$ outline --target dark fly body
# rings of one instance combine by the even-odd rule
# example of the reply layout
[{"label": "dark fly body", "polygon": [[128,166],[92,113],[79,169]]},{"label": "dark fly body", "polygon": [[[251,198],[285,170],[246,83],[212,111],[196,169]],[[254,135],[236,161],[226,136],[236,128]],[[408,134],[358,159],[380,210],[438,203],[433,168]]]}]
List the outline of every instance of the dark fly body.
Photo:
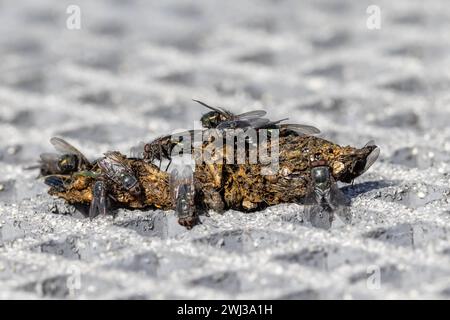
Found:
[{"label": "dark fly body", "polygon": [[221,130],[228,129],[246,128],[251,127],[253,122],[257,119],[261,118],[266,115],[266,111],[262,110],[257,110],[251,111],[236,115],[229,111],[222,108],[218,108],[210,106],[203,102],[196,100],[194,101],[211,110],[213,110],[203,115],[200,120],[205,128],[210,129],[214,129],[216,128]]},{"label": "dark fly body", "polygon": [[105,157],[98,160],[97,163],[101,170],[102,174],[107,178],[112,181],[120,187],[134,195],[137,196],[141,193],[141,189],[138,180],[133,171],[129,166],[121,154],[117,152],[105,152]]},{"label": "dark fly body", "polygon": [[[141,194],[141,188],[135,174],[122,155],[118,152],[106,152],[103,157],[97,160],[96,165],[100,171],[99,173],[95,173],[94,176],[96,180],[92,189],[92,199],[89,212],[89,217],[93,218],[98,215],[105,215],[108,209],[110,199],[109,192],[111,189],[118,188],[128,192],[135,197],[139,197]],[[87,172],[82,175],[89,176],[90,172]]]},{"label": "dark fly body", "polygon": [[180,172],[176,169],[172,170],[170,177],[170,190],[174,205],[175,211],[178,217],[178,222],[182,225],[190,229],[196,224],[198,218],[195,209],[195,189],[193,179],[193,172],[191,166],[185,166]]},{"label": "dark fly body", "polygon": [[287,118],[275,121],[272,121],[266,118],[262,118],[266,115],[266,111],[262,110],[255,110],[236,115],[229,111],[222,108],[218,108],[210,106],[203,102],[197,100],[193,100],[206,107],[212,110],[201,117],[202,124],[205,128],[212,129],[216,128],[220,130],[233,129],[245,129],[252,128],[257,130],[262,129],[272,130],[279,129],[282,135],[292,134],[305,135],[314,135],[320,133],[320,130],[313,126],[298,124],[282,124],[282,122],[289,119]]},{"label": "dark fly body", "polygon": [[91,167],[91,163],[87,159],[79,150],[61,138],[54,137],[49,140],[58,153],[44,153],[40,155],[39,165],[31,167],[29,169],[39,168],[41,176],[57,175],[70,174],[75,172],[89,169]]},{"label": "dark fly body", "polygon": [[330,228],[334,219],[334,214],[336,214],[346,223],[351,223],[351,214],[349,209],[350,205],[350,201],[338,187],[336,182],[333,178],[330,171],[330,167],[323,163],[320,162],[311,168],[311,180],[310,191],[306,196],[304,200],[305,208],[305,214],[306,220],[310,222],[313,226],[328,229]]},{"label": "dark fly body", "polygon": [[171,135],[167,136],[160,137],[156,139],[151,142],[144,145],[143,152],[143,159],[152,162],[158,159],[159,163],[159,168],[161,168],[161,164],[163,159],[170,160],[165,170],[167,171],[172,161],[172,157],[171,156],[172,150],[176,144],[172,139]]}]

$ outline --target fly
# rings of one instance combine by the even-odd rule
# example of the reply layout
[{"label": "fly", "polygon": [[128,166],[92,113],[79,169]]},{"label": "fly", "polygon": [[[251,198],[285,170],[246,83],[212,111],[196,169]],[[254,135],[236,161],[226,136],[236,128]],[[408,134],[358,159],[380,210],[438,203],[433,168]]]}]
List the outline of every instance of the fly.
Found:
[{"label": "fly", "polygon": [[41,177],[42,176],[70,174],[79,171],[85,170],[91,167],[90,161],[76,148],[62,138],[54,137],[49,140],[58,153],[44,153],[40,155],[40,160],[38,165],[27,168],[32,169],[39,168]]},{"label": "fly", "polygon": [[190,229],[194,226],[198,219],[195,210],[195,190],[193,176],[193,172],[191,166],[185,166],[181,172],[176,169],[172,170],[170,177],[170,190],[176,214],[177,214],[179,224],[189,229]]},{"label": "fly", "polygon": [[306,220],[310,222],[313,226],[325,229],[329,229],[331,226],[334,219],[334,212],[342,219],[344,223],[351,223],[350,201],[338,187],[336,182],[332,176],[330,171],[330,167],[323,161],[319,161],[312,165],[311,174],[311,181],[310,192],[305,196],[304,203],[306,205],[305,210],[305,214]]}]

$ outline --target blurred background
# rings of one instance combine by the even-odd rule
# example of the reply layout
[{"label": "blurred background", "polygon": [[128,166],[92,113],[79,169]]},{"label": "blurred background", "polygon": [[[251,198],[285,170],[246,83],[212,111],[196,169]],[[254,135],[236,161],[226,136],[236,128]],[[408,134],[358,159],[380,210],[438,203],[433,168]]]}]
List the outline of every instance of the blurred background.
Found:
[{"label": "blurred background", "polygon": [[[299,210],[296,205],[276,207],[250,217],[231,212],[215,221],[216,227],[200,227],[188,234],[164,222],[164,236],[149,234],[136,238],[128,226],[118,247],[127,249],[132,262],[121,269],[138,270],[135,245],[153,245],[176,256],[174,247],[166,239],[181,237],[190,253],[196,250],[191,240],[204,237],[200,244],[237,243],[224,251],[216,248],[194,272],[192,282],[177,285],[182,274],[166,272],[158,281],[149,280],[142,292],[163,290],[159,297],[194,297],[306,298],[347,297],[449,297],[448,265],[450,248],[446,235],[450,227],[447,201],[450,157],[449,126],[450,45],[448,38],[450,12],[445,1],[347,1],[319,0],[189,1],[181,0],[147,1],[132,0],[72,1],[59,0],[23,1],[0,0],[0,192],[2,228],[0,228],[0,260],[11,261],[15,256],[6,247],[27,253],[36,246],[40,248],[36,260],[46,264],[45,249],[64,261],[73,246],[68,229],[77,230],[69,217],[56,217],[40,204],[53,204],[43,184],[35,179],[37,172],[23,170],[24,166],[34,164],[41,152],[53,150],[48,141],[54,135],[64,137],[93,159],[108,150],[129,151],[131,147],[181,128],[192,129],[205,110],[190,99],[197,99],[238,112],[264,108],[272,120],[289,117],[290,121],[314,125],[322,130],[321,136],[339,144],[360,147],[373,138],[381,148],[381,157],[370,171],[344,191],[352,197],[357,218],[351,227],[327,232],[307,228],[288,218]],[[368,291],[364,276],[367,265],[380,265],[386,286],[378,291]],[[26,293],[35,298],[34,290],[16,290],[22,285],[6,283],[5,298]],[[198,275],[205,269],[214,270],[214,259],[223,260],[223,270],[205,280]],[[104,223],[99,235],[106,239],[118,232],[112,221]],[[96,230],[83,221],[79,230],[89,239]],[[38,271],[30,283],[37,284],[54,273]],[[277,256],[269,271],[258,265]],[[102,297],[117,297],[106,284]],[[289,281],[280,281],[279,269],[289,275]],[[85,263],[95,252],[74,259]],[[9,267],[4,267],[4,278],[12,279]],[[142,267],[147,272],[153,258],[148,258]],[[49,238],[61,244],[43,246]],[[105,252],[115,251],[114,246],[104,244]],[[241,226],[243,219],[252,219],[249,226]],[[134,213],[124,212],[124,219],[132,219]],[[258,252],[254,247],[255,241],[263,244]],[[129,281],[121,285],[134,292]],[[310,274],[307,281],[298,274]],[[358,248],[344,249],[349,243]],[[182,261],[180,269],[191,264]],[[271,280],[278,284],[274,292]],[[313,246],[307,239],[316,239]]]}]

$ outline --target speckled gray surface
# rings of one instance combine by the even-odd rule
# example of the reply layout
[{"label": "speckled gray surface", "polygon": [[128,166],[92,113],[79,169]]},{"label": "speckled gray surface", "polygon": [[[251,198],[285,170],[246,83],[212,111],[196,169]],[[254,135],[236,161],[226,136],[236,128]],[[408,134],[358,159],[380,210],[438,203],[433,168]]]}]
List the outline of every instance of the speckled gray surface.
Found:
[{"label": "speckled gray surface", "polygon": [[[125,1],[68,1],[44,0],[40,2],[1,0],[0,11],[0,298],[106,298],[121,299],[144,298],[285,298],[296,299],[359,298],[378,299],[405,298],[448,298],[450,294],[450,207],[448,202],[450,162],[449,101],[450,70],[448,33],[450,13],[445,1],[260,1]],[[193,97],[237,111],[265,107],[272,118],[286,117],[322,128],[323,136],[339,143],[361,146],[373,138],[382,149],[379,161],[352,186],[343,187],[352,200],[352,225],[335,224],[330,230],[315,229],[301,222],[302,207],[296,204],[275,206],[251,215],[233,211],[202,218],[203,224],[188,231],[177,225],[173,212],[152,211],[142,212],[120,210],[115,218],[105,217],[89,221],[61,201],[49,197],[42,182],[35,179],[37,173],[22,169],[36,160],[40,152],[52,150],[47,140],[54,135],[64,136],[92,157],[113,148],[126,152],[132,146],[177,128],[192,128],[203,110],[190,101]],[[82,30],[66,30],[67,5],[80,5]],[[366,29],[366,9],[371,3],[381,7],[381,30]]]}]

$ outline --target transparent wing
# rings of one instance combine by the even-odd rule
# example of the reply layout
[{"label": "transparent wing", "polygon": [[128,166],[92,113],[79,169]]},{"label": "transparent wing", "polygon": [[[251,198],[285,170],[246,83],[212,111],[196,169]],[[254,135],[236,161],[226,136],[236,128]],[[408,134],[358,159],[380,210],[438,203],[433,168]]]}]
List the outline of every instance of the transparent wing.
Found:
[{"label": "transparent wing", "polygon": [[274,121],[270,121],[269,119],[265,118],[254,118],[248,120],[253,128],[260,129],[269,128],[275,126],[280,122],[284,120]]},{"label": "transparent wing", "polygon": [[181,172],[176,168],[171,171],[169,181],[171,192],[176,199],[177,195],[177,189],[180,185],[185,184],[193,185],[193,173],[192,168],[190,165],[186,165],[182,168]]},{"label": "transparent wing", "polygon": [[310,223],[314,227],[327,230],[331,228],[333,221],[333,212],[328,208],[330,207],[326,207],[319,205],[310,205],[305,207],[304,213],[304,217],[306,221]]},{"label": "transparent wing", "polygon": [[44,163],[51,162],[57,162],[59,159],[59,155],[54,153],[42,153],[40,156],[41,163],[42,162],[46,162]]},{"label": "transparent wing", "polygon": [[120,152],[114,151],[109,151],[104,154],[106,158],[107,158],[117,164],[119,164],[125,167],[127,167],[128,163],[126,162],[124,157]]},{"label": "transparent wing", "polygon": [[193,171],[191,166],[189,165],[185,165],[183,168],[182,173],[181,175],[184,182],[184,183],[188,184],[193,185]]},{"label": "transparent wing", "polygon": [[179,181],[179,176],[178,171],[176,168],[171,171],[169,179],[169,184],[170,194],[174,204],[177,197]]},{"label": "transparent wing", "polygon": [[373,140],[371,140],[367,142],[364,146],[365,147],[371,146],[375,146],[376,148],[375,141]]},{"label": "transparent wing", "polygon": [[380,148],[374,145],[370,145],[365,147],[369,147],[374,148],[371,152],[367,157],[366,159],[366,163],[364,169],[361,174],[367,171],[375,162],[378,158],[380,153]]},{"label": "transparent wing", "polygon": [[351,202],[349,198],[343,193],[341,189],[338,188],[337,183],[334,182],[331,186],[330,191],[330,199],[329,201],[334,213],[340,218],[342,222],[346,224],[350,224],[352,220],[352,216],[350,208]]},{"label": "transparent wing", "polygon": [[[237,119],[226,121],[221,122],[216,128],[220,130],[233,128],[231,129],[241,129],[250,128],[258,129],[267,128],[271,126],[272,125],[276,125],[277,122],[271,122],[269,119],[265,118],[255,117],[254,118],[242,119],[243,120]],[[284,120],[279,120],[282,121]]]},{"label": "transparent wing", "polygon": [[217,127],[218,130],[231,129],[242,129],[247,128],[252,126],[251,122],[246,120],[232,120],[228,121],[224,121],[220,123],[219,124]]},{"label": "transparent wing", "polygon": [[302,203],[305,205],[318,205],[317,199],[313,188],[309,188],[309,189],[306,195],[302,200]]},{"label": "transparent wing", "polygon": [[84,164],[90,164],[89,160],[77,149],[63,139],[58,137],[52,137],[50,140],[51,143],[57,151],[63,154],[73,154],[77,155]]},{"label": "transparent wing", "polygon": [[195,137],[193,136],[197,134],[201,135],[204,131],[205,130],[186,130],[188,131],[177,132],[170,135],[165,136],[161,137],[154,141],[155,143],[158,139],[159,140],[163,142],[169,140],[173,143],[177,143],[181,141],[183,141],[183,137],[190,137],[192,141],[192,139]]},{"label": "transparent wing", "polygon": [[264,110],[253,110],[255,111],[251,111],[239,114],[234,117],[237,119],[245,119],[262,117],[266,115],[268,113]]},{"label": "transparent wing", "polygon": [[350,199],[349,199],[337,185],[336,183],[332,183],[332,184],[330,188],[330,203],[333,208],[341,206],[344,206],[349,207],[351,203]]},{"label": "transparent wing", "polygon": [[312,226],[323,229],[330,229],[332,224],[333,217],[331,208],[328,205],[318,202],[314,189],[311,187],[306,195],[303,199],[304,209],[304,220],[312,225]]},{"label": "transparent wing", "polygon": [[117,181],[118,177],[116,176],[121,173],[126,173],[134,176],[134,172],[129,166],[122,154],[116,151],[105,152],[105,158],[101,159],[97,162],[101,169],[112,179]]},{"label": "transparent wing", "polygon": [[142,159],[144,157],[144,153],[145,143],[143,142],[138,142],[140,143],[130,148],[130,158]]},{"label": "transparent wing", "polygon": [[298,124],[282,124],[281,126],[280,124],[280,129],[291,130],[300,133],[300,134],[309,135],[319,134],[320,132],[321,131],[317,128],[313,126]]},{"label": "transparent wing", "polygon": [[40,160],[38,165],[34,167],[29,167],[32,168],[40,168],[41,172],[41,176],[42,175],[56,174],[60,172],[60,170],[58,166],[59,159],[59,155],[58,155],[54,153],[44,153],[40,155]]},{"label": "transparent wing", "polygon": [[193,101],[194,101],[209,109],[219,113],[225,116],[229,116],[230,114],[229,112],[225,111],[225,110],[210,106],[203,102],[198,100],[193,99]]}]

